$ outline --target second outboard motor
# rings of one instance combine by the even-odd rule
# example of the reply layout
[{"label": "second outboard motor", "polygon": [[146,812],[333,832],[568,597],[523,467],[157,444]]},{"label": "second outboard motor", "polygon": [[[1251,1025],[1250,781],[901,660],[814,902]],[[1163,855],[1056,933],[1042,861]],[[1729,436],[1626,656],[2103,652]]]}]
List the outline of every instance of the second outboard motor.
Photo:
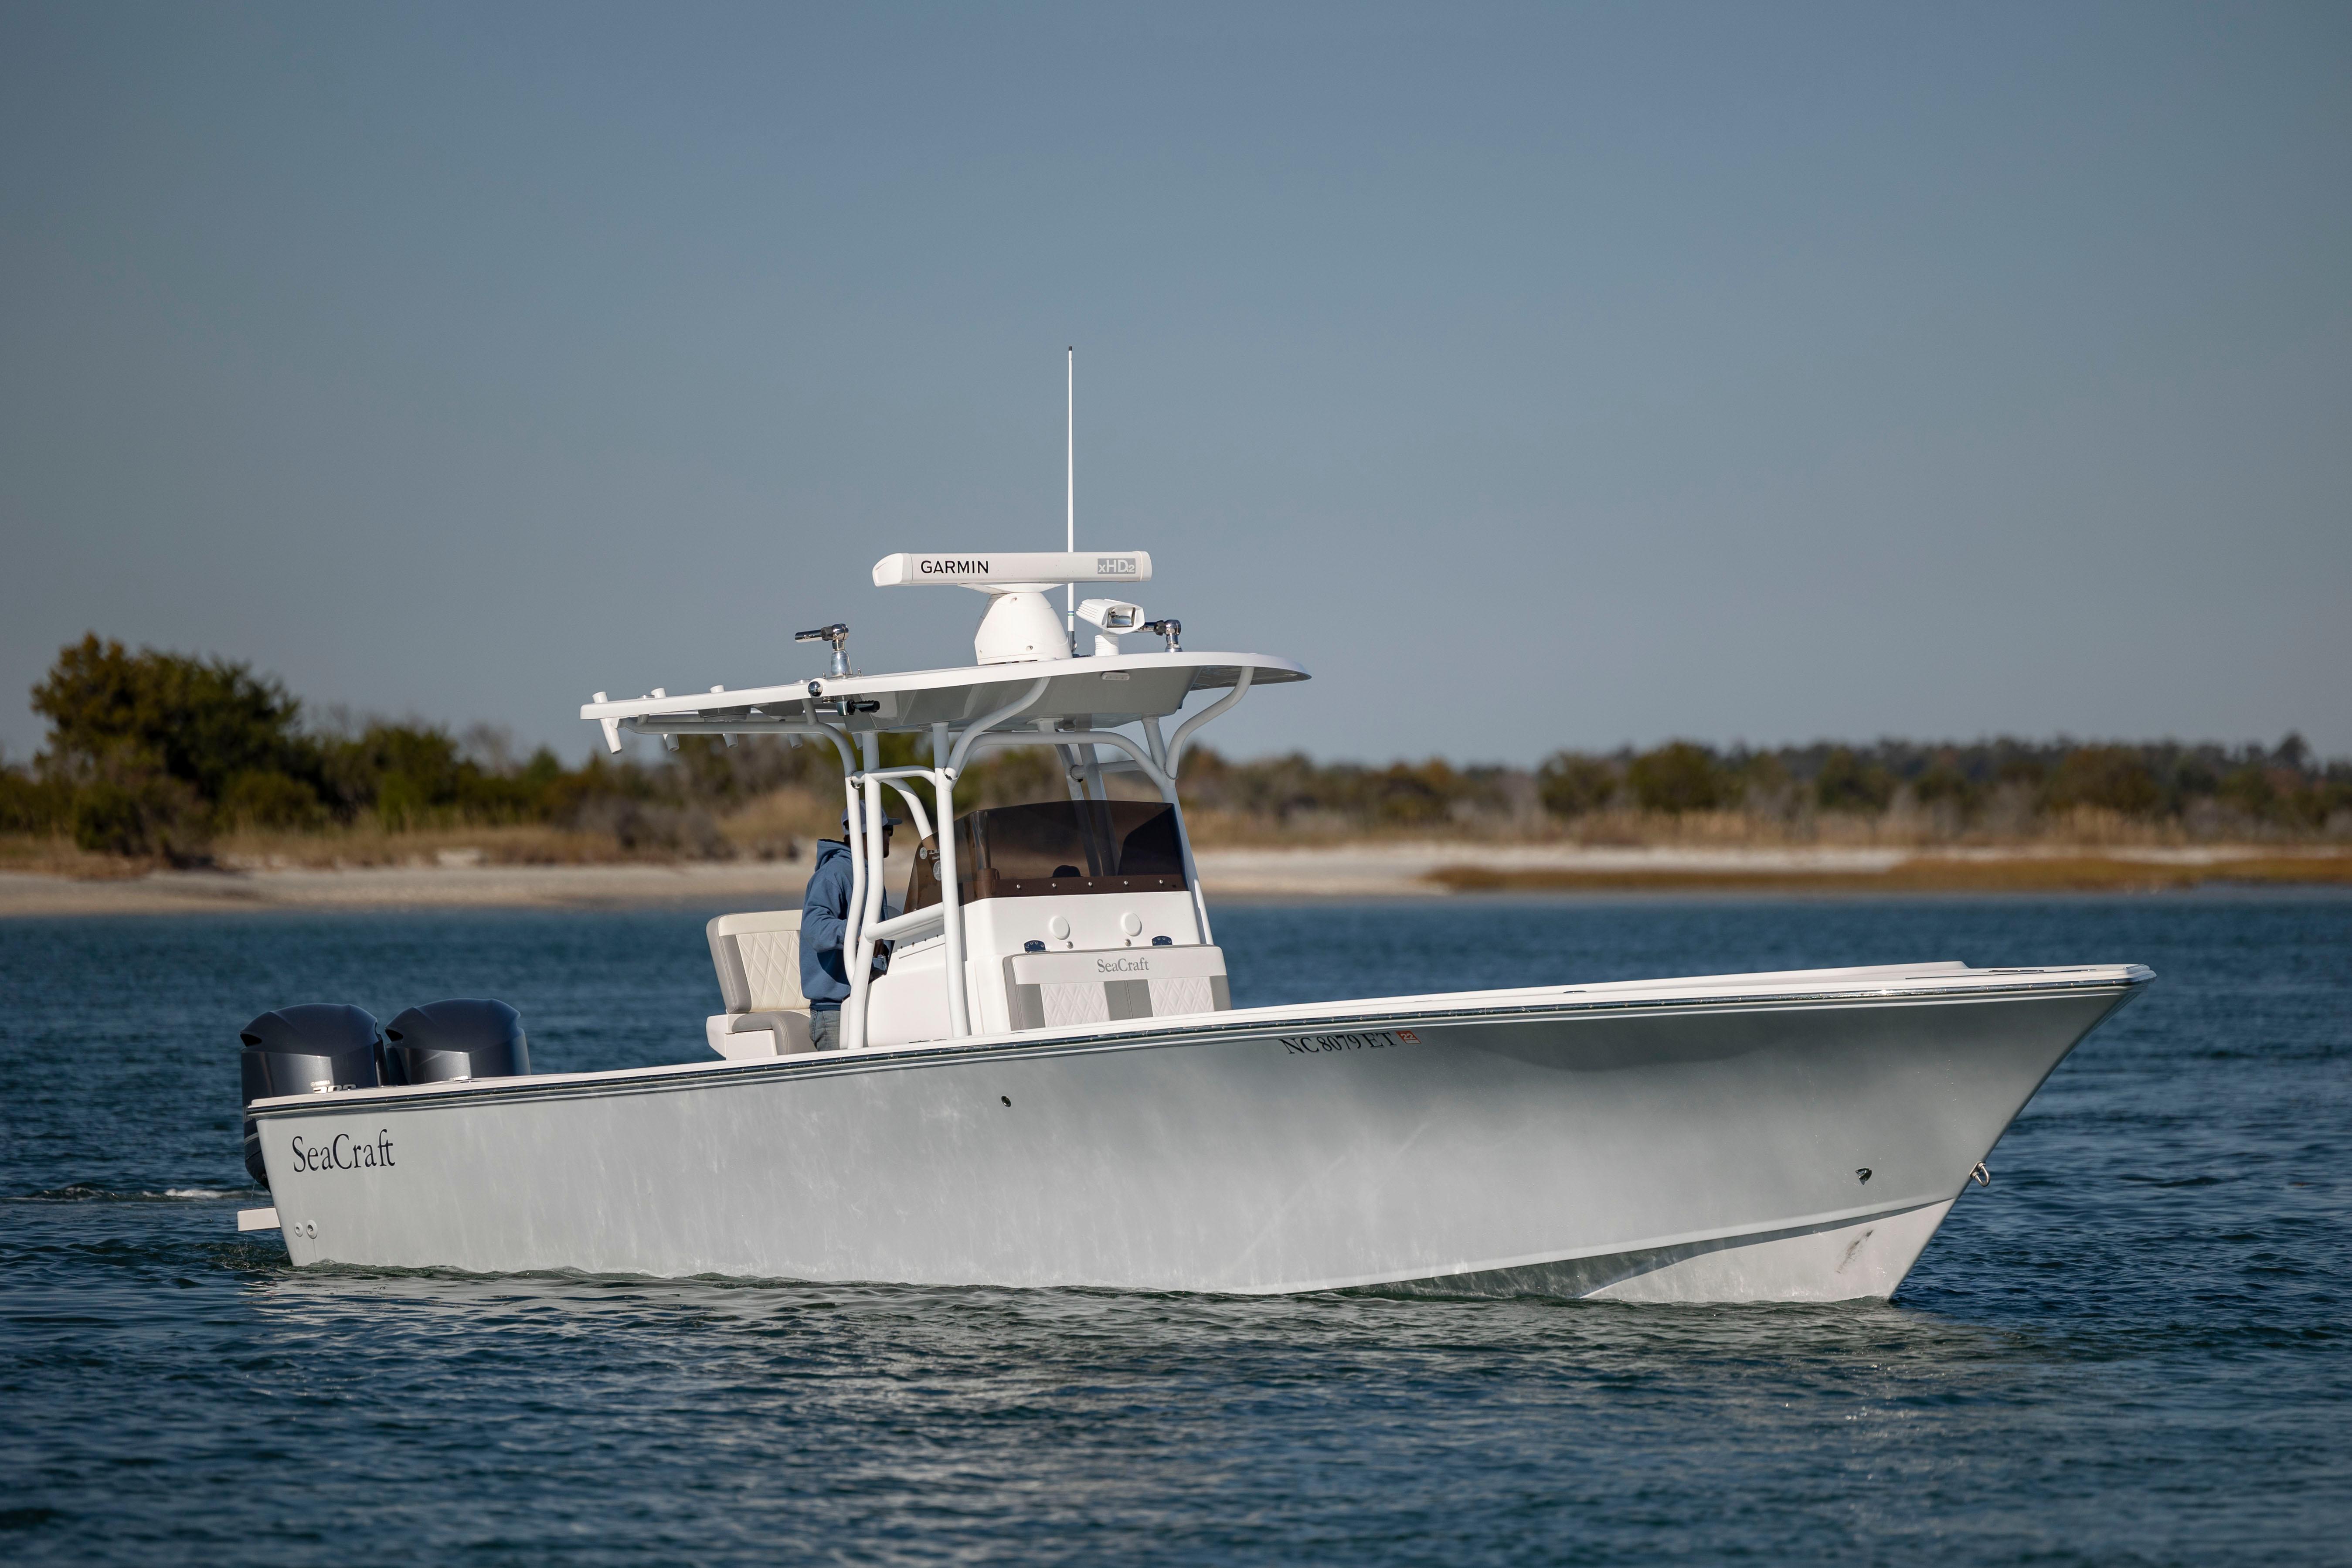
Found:
[{"label": "second outboard motor", "polygon": [[[241,1030],[240,1076],[244,1105],[268,1097],[379,1086],[382,1041],[375,1018],[362,1008],[345,1005],[316,1004],[292,1005],[262,1014]],[[268,1176],[255,1122],[249,1115],[244,1121],[244,1159],[256,1182],[267,1187]]]},{"label": "second outboard motor", "polygon": [[518,1011],[497,1000],[450,999],[408,1008],[394,1018],[386,1031],[384,1082],[398,1085],[524,1076],[530,1072],[526,1036]]}]

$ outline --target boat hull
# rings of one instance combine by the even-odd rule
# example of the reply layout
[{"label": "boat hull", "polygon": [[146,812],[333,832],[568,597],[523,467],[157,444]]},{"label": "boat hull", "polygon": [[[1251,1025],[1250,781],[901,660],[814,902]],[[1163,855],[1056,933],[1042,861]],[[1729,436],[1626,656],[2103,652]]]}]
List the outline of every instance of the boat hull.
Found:
[{"label": "boat hull", "polygon": [[1900,1284],[1975,1167],[2052,1068],[2138,984],[2134,981],[1851,995],[1520,1002],[1483,1007],[1440,997],[1318,1017],[1304,1010],[1219,1015],[1108,1034],[310,1097],[255,1107],[276,1205],[295,1263],[1245,1293],[1351,1288],[1706,1301],[1886,1297]]}]

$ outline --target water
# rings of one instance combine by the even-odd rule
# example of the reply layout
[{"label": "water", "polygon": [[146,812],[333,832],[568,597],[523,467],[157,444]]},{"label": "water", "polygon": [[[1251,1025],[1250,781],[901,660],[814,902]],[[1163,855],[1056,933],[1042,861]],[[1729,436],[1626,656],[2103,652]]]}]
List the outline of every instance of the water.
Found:
[{"label": "water", "polygon": [[497,994],[521,1007],[542,1070],[695,1058],[714,994],[697,911],[192,918],[0,923],[0,1558],[16,1562],[770,1561],[1623,1563],[1657,1561],[2337,1562],[2352,1559],[2347,1289],[2352,1283],[2352,900],[2265,896],[2064,901],[1463,903],[1221,911],[1239,1004],[1491,984],[1955,957],[1989,963],[2145,961],[2164,980],[2064,1064],[1992,1156],[1995,1186],[1966,1195],[1893,1304],[1709,1309],[1328,1296],[1279,1300],[289,1270],[274,1235],[242,1238],[234,1031],[252,1013],[292,1000],[355,1000],[382,1016],[434,995]]}]

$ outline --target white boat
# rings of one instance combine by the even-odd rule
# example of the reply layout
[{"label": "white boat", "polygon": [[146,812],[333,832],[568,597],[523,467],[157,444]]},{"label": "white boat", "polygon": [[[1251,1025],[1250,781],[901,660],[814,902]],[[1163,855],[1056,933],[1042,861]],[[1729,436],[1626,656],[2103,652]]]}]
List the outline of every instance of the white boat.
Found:
[{"label": "white boat", "polygon": [[[826,627],[834,673],[817,679],[584,705],[604,733],[782,735],[833,749],[859,822],[889,802],[924,841],[891,915],[878,840],[854,828],[853,989],[836,1051],[812,1051],[798,978],[797,911],[751,911],[710,923],[724,1010],[705,1022],[712,1060],[606,1072],[461,1078],[253,1097],[247,1113],[275,1204],[243,1223],[280,1228],[294,1263],[1248,1293],[1361,1288],[1696,1301],[1821,1300],[1891,1295],[2011,1120],[2074,1044],[2154,977],[2137,964],[1987,970],[1949,963],[1530,987],[1234,1009],[1177,795],[1185,753],[1201,727],[1257,688],[1306,680],[1298,664],[1262,654],[1192,652],[1129,600],[1088,599],[1085,650],[1045,594],[1052,584],[1148,582],[1145,552],[891,555],[875,567],[877,584],[961,584],[991,595],[971,667],[871,677],[850,672],[842,626]],[[1054,748],[1068,798],[982,811],[958,805],[957,783],[977,756],[1008,746]],[[880,767],[880,735],[926,740],[929,763]],[[894,943],[887,974],[865,980],[878,942]]]}]

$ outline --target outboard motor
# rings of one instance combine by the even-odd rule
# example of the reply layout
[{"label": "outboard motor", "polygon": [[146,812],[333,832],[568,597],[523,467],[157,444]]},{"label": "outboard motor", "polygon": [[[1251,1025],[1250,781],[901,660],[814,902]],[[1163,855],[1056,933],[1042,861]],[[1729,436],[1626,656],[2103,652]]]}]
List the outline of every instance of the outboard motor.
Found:
[{"label": "outboard motor", "polygon": [[384,1080],[387,1084],[406,1085],[529,1075],[527,1038],[518,1011],[497,1000],[450,999],[408,1008],[393,1019],[385,1033]]},{"label": "outboard motor", "polygon": [[[241,1031],[240,1073],[244,1105],[247,1106],[259,1098],[378,1086],[381,1081],[382,1041],[374,1016],[356,1005],[317,1004],[288,1006],[260,1015]],[[268,1185],[255,1121],[248,1114],[244,1121],[244,1155],[247,1167],[257,1184]]]}]

